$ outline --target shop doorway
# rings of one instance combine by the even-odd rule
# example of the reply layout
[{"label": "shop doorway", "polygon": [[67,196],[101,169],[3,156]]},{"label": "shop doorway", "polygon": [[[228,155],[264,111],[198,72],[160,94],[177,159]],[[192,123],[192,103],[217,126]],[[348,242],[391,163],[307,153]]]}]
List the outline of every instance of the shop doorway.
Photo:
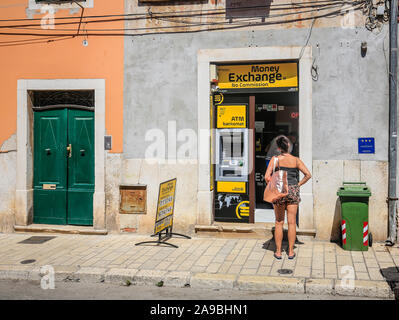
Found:
[{"label": "shop doorway", "polygon": [[274,215],[273,206],[269,203],[263,201],[263,195],[266,185],[264,177],[267,167],[272,157],[279,154],[275,141],[279,135],[284,135],[288,137],[292,144],[290,151],[292,155],[299,157],[299,139],[298,135],[299,129],[299,101],[298,92],[281,92],[277,93],[261,93],[255,95],[255,114],[254,155],[255,163],[254,167],[255,175],[254,181],[255,187],[255,203],[254,222],[275,222]]},{"label": "shop doorway", "polygon": [[[215,143],[217,163],[215,167],[215,183],[216,187],[215,206],[215,221],[234,222],[275,222],[273,206],[263,200],[263,195],[266,185],[264,178],[268,163],[273,156],[279,154],[274,139],[280,135],[286,135],[292,142],[291,154],[299,157],[299,105],[298,92],[272,92],[270,93],[225,93],[223,97],[223,103],[215,108],[215,118],[219,120],[220,108],[227,117],[231,114],[239,118],[234,110],[238,108],[245,108],[247,116],[243,124],[246,129],[221,129],[215,121],[216,131]],[[242,133],[248,130],[247,135]],[[227,133],[228,140],[224,137]]]}]

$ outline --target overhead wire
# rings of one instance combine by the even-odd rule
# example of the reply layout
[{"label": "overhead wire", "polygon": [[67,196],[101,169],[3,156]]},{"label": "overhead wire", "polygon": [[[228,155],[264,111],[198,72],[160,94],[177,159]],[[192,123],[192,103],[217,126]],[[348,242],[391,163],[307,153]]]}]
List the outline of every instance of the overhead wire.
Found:
[{"label": "overhead wire", "polygon": [[74,36],[67,36],[69,37],[64,36],[62,37],[50,37],[53,39],[45,40],[41,39],[29,40],[21,40],[21,43],[1,43],[0,41],[0,47],[12,47],[25,45],[32,44],[40,44],[44,43],[48,44],[49,43],[56,42],[60,41],[67,40],[74,38]]},{"label": "overhead wire", "polygon": [[[340,7],[342,5],[336,5],[325,8],[322,8],[318,10],[310,10],[291,13],[287,13],[268,16],[268,19],[271,19],[279,17],[283,17],[302,14],[317,12],[324,10]],[[86,29],[87,32],[94,31],[112,32],[113,31],[126,31],[143,30],[143,28],[135,28],[131,29],[127,28],[116,28],[110,29]],[[200,23],[189,24],[193,27],[209,25],[232,24],[232,23],[225,21],[220,22]],[[42,30],[44,29],[24,28],[29,25],[23,26],[0,26],[0,29],[10,29],[33,30]],[[0,34],[7,35],[18,35],[43,36],[43,34],[21,33],[1,32]],[[151,29],[176,28],[176,26],[158,26],[154,27],[147,27],[144,29]],[[176,17],[164,16],[159,17],[157,16],[153,16],[152,19],[157,19],[159,20],[172,19]],[[253,20],[259,19],[259,16],[254,18],[243,20],[236,20],[236,23],[247,22]],[[53,29],[53,32],[70,31],[76,31],[71,29],[58,29]],[[170,22],[177,23],[181,23],[181,21],[174,21],[170,20]],[[85,24],[91,23],[95,21],[84,21]],[[56,34],[51,34],[51,36],[55,36],[59,35],[58,33]],[[129,21],[129,19],[125,19],[124,21]],[[87,35],[95,35],[89,33]],[[361,5],[364,2],[360,2]],[[342,9],[338,11],[340,13]],[[103,20],[99,22],[104,22]],[[46,36],[49,34],[45,34]]]},{"label": "overhead wire", "polygon": [[[152,19],[159,20],[163,21],[163,20],[174,23],[186,24],[193,27],[200,26],[214,25],[225,24],[230,24],[228,25],[244,22],[254,21],[259,20],[259,17],[255,17],[244,19],[238,20],[235,22],[230,22],[226,21],[216,22],[202,23],[180,20],[174,20],[174,18],[169,18],[153,16]],[[116,28],[110,29],[112,28],[104,29],[86,29],[87,32],[94,31],[120,31],[125,30],[125,31],[129,30],[130,31],[148,29],[159,29],[176,28],[176,26],[155,26],[157,27],[134,28]],[[294,13],[287,13],[272,15],[270,15],[266,18],[270,19],[295,15],[317,12],[324,10],[332,9],[337,7],[341,7],[341,5],[336,5],[316,10],[298,11]],[[13,29],[26,30],[43,30],[40,28],[33,28],[17,27],[13,27]],[[60,31],[76,31],[73,29],[61,29],[60,28],[52,30],[57,32]]]},{"label": "overhead wire", "polygon": [[[333,8],[341,6],[341,9],[332,12],[328,12],[319,16],[305,17],[281,21],[269,21],[265,22],[251,23],[254,20],[259,20],[259,17],[242,20],[237,20],[237,22],[231,23],[225,21],[216,23],[215,22],[205,23],[191,24],[185,27],[183,26],[163,26],[140,28],[135,28],[131,29],[127,28],[121,29],[109,29],[109,31],[122,30],[125,32],[121,33],[90,33],[86,31],[85,37],[90,36],[139,36],[163,34],[190,33],[194,33],[208,31],[228,30],[249,27],[254,27],[266,25],[271,25],[287,23],[291,23],[313,19],[324,18],[329,18],[342,15],[342,5],[336,5],[332,7],[330,3],[330,7],[317,10],[310,10],[305,13],[310,13]],[[20,40],[20,42],[10,41],[0,42],[0,47],[7,46],[12,46],[28,44],[45,43],[75,38],[76,34],[54,34],[20,33],[0,32],[0,35],[37,36],[42,37],[37,39],[30,39]],[[125,31],[135,31],[174,28],[187,28],[207,26],[227,25],[229,26],[202,29],[165,32],[128,33]],[[361,9],[365,1],[358,1],[354,2],[351,2],[353,11]],[[272,16],[277,17],[291,15],[297,15],[301,13],[295,12]],[[163,17],[156,17],[152,16],[153,19],[163,19]],[[175,23],[181,23],[181,21],[168,21]],[[42,42],[43,38],[48,40]],[[86,25],[88,21],[84,21],[85,25]],[[108,29],[99,29],[103,31]],[[328,2],[332,1],[324,1]]]},{"label": "overhead wire", "polygon": [[[310,20],[316,18],[323,18],[334,17],[342,11],[337,10],[336,11],[327,13],[314,17],[314,16],[281,21],[275,21],[254,23],[235,25],[237,26],[227,26],[219,28],[211,28],[195,30],[174,31],[141,33],[87,33],[87,36],[142,36],[149,35],[168,34],[191,33],[195,33],[209,31],[229,30],[234,29],[248,27],[254,27],[259,26],[279,24],[286,23],[290,23]],[[20,33],[0,32],[0,35],[26,35],[33,36],[31,35],[42,36],[70,36],[70,34],[44,34]],[[357,10],[362,9],[359,7],[352,10]]]},{"label": "overhead wire", "polygon": [[[371,0],[349,1],[351,0],[325,0],[323,1],[295,2],[281,4],[249,6],[231,7],[208,9],[187,10],[155,12],[152,14],[165,14],[188,13],[193,13],[198,12],[203,13],[219,11],[223,14],[228,10],[233,10],[256,9],[267,8],[270,10],[288,10],[285,8],[290,6],[296,8],[316,7],[321,5],[336,4],[342,4],[365,3]],[[96,18],[119,17],[134,16],[138,16],[149,15],[146,13],[131,13],[127,14],[100,15],[85,16],[85,18]],[[40,21],[42,18],[24,18],[20,19],[0,19],[0,22],[27,21]],[[76,16],[72,17],[56,17],[53,19],[58,20],[79,19],[79,17]]]},{"label": "overhead wire", "polygon": [[[148,13],[138,14],[133,14],[133,17],[129,18],[104,19],[98,20],[86,20],[90,17],[84,16],[85,23],[104,23],[124,21],[145,20],[161,16],[161,17],[166,18],[183,18],[209,16],[222,15],[226,14],[226,10],[224,9],[219,12],[211,12],[197,11],[201,13],[193,14],[180,14],[182,13],[186,13],[185,11],[179,12],[170,12],[171,14],[168,12],[156,13],[152,12],[150,16]],[[365,0],[360,1],[351,1],[353,2],[345,1],[329,1],[328,0],[329,4],[324,4],[325,7],[332,6],[365,4]],[[42,24],[33,24],[11,25],[0,25],[0,28],[29,27],[40,27]],[[69,25],[73,25],[79,23],[76,21],[71,22],[55,22],[53,26]],[[246,8],[257,8],[260,6],[253,6],[251,7],[243,7]],[[318,6],[313,8],[316,11],[321,8]],[[73,17],[75,20],[80,18],[78,17]],[[311,6],[303,6],[306,8]],[[244,9],[241,6],[240,9]],[[56,20],[58,18],[53,18]]]}]

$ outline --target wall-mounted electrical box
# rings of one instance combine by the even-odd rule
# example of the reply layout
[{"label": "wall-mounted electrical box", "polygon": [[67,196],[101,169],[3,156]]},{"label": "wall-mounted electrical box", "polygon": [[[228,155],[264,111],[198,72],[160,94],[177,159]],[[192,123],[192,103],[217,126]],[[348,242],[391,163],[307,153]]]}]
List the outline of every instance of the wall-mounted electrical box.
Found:
[{"label": "wall-mounted electrical box", "polygon": [[112,150],[112,136],[104,136],[104,149],[107,150]]},{"label": "wall-mounted electrical box", "polygon": [[146,212],[147,189],[147,185],[141,185],[120,185],[120,214],[145,214]]}]

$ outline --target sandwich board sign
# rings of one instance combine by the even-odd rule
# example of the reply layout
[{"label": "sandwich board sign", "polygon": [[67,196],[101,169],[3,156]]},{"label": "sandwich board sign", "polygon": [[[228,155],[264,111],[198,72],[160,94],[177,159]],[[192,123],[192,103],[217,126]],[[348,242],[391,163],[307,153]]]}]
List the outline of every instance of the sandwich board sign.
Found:
[{"label": "sandwich board sign", "polygon": [[176,187],[177,179],[175,178],[170,180],[160,183],[159,190],[157,208],[154,229],[154,233],[152,236],[158,236],[158,241],[148,241],[137,243],[136,245],[147,243],[155,243],[159,244],[163,243],[177,248],[177,246],[173,244],[164,242],[169,239],[174,235],[178,235],[190,239],[188,236],[176,233],[172,233],[173,222],[174,208],[176,192]]},{"label": "sandwich board sign", "polygon": [[168,228],[172,228],[173,224],[173,220],[174,206],[175,198],[176,184],[177,178],[161,183],[159,189],[158,201],[157,208],[155,225],[154,230],[154,234],[157,234]]}]

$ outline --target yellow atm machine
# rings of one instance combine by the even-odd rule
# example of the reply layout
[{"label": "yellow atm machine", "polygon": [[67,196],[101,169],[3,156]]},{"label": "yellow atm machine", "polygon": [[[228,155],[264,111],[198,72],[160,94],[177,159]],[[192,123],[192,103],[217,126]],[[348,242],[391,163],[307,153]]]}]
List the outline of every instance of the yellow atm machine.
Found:
[{"label": "yellow atm machine", "polygon": [[243,104],[238,105],[216,105],[216,127],[215,138],[216,142],[215,151],[216,160],[215,167],[216,194],[215,195],[215,221],[234,222],[249,223],[249,196],[248,183],[249,155],[248,118],[248,106]]}]

